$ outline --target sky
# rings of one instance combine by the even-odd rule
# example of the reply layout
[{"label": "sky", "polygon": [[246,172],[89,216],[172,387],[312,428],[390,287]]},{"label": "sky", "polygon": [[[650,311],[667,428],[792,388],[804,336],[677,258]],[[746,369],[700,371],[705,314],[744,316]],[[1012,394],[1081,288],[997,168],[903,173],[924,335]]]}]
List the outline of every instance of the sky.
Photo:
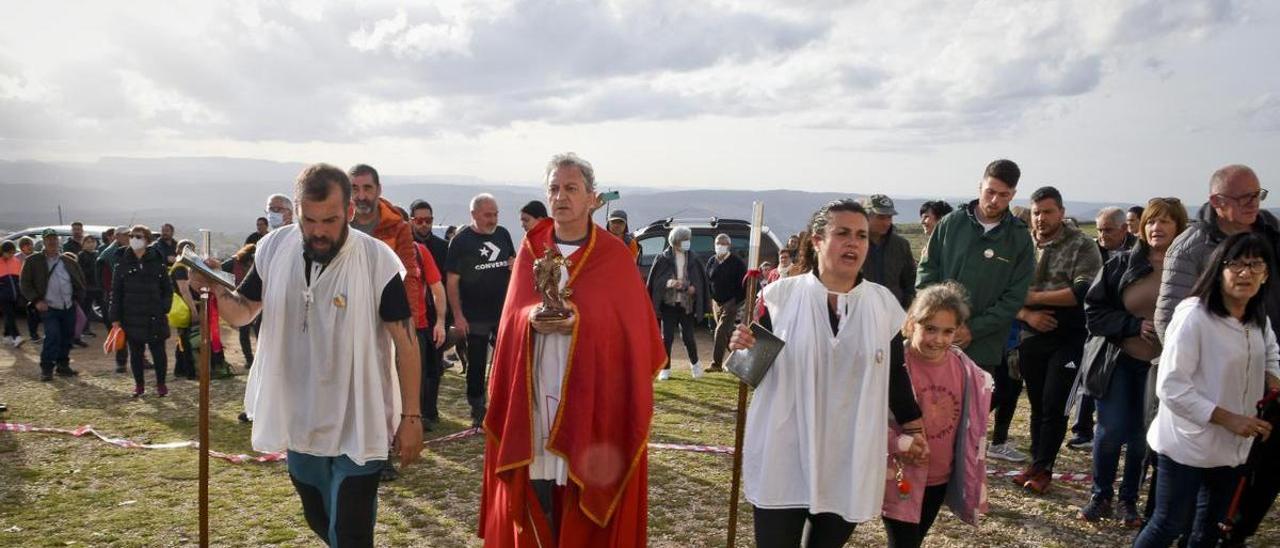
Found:
[{"label": "sky", "polygon": [[0,0],[7,31],[0,35],[0,160],[80,161],[109,157],[225,156],[301,162],[370,163],[392,181],[395,175],[468,175],[496,182],[537,183],[551,154],[573,150],[593,163],[602,184],[667,188],[786,189],[920,197],[970,195],[987,161],[1006,156],[1022,165],[1024,192],[1051,183],[1070,200],[1138,202],[1156,194],[1204,199],[1210,174],[1225,163],[1244,163],[1256,168],[1265,187],[1280,174],[1280,5],[1268,0],[878,1],[690,0],[346,2],[77,2]]}]

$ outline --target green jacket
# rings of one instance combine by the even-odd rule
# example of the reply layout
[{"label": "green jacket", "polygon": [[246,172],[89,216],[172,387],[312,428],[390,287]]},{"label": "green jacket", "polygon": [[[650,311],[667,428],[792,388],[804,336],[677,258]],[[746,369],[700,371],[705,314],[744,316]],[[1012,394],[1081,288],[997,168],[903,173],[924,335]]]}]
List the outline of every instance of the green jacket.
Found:
[{"label": "green jacket", "polygon": [[1036,261],[1034,245],[1026,224],[1008,212],[997,226],[987,233],[974,215],[975,201],[949,214],[940,221],[930,238],[923,258],[918,266],[917,289],[946,281],[955,281],[967,290],[972,314],[967,324],[973,340],[965,351],[974,362],[989,368],[1001,362],[1016,314],[1023,305],[1035,271]]}]

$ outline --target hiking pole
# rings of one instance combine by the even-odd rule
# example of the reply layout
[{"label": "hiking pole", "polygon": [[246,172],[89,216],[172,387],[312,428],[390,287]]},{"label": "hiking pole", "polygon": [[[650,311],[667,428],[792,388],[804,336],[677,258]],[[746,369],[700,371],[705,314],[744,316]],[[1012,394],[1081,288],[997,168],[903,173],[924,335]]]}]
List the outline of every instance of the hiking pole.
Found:
[{"label": "hiking pole", "polygon": [[[1239,508],[1242,497],[1248,486],[1250,476],[1258,466],[1259,462],[1263,455],[1262,441],[1262,435],[1257,435],[1251,448],[1229,507],[1222,522],[1217,525],[1224,536],[1232,532],[1239,518]],[[1280,391],[1274,390],[1268,390],[1262,399],[1256,403],[1257,418],[1263,419],[1269,405],[1273,404],[1280,395]],[[1276,436],[1276,431],[1271,434]]]},{"label": "hiking pole", "polygon": [[[727,545],[731,548],[735,546],[737,528],[742,469],[742,456],[745,428],[745,415],[747,404],[748,384],[739,379],[735,432],[734,459],[733,464]],[[746,280],[746,295],[743,312],[744,324],[749,326],[753,322],[759,283],[759,263],[760,243],[763,225],[763,203],[756,200],[753,204],[752,221],[749,244],[748,275]]]},{"label": "hiking pole", "polygon": [[[205,548],[209,547],[209,525],[208,520],[209,492],[209,418],[210,396],[210,375],[212,330],[215,326],[210,326],[209,289],[201,291],[198,307],[201,320],[201,346],[200,350],[198,434],[199,438],[199,473],[198,502],[200,547]],[[210,232],[202,231],[202,253],[204,258],[208,258],[210,250]]]}]

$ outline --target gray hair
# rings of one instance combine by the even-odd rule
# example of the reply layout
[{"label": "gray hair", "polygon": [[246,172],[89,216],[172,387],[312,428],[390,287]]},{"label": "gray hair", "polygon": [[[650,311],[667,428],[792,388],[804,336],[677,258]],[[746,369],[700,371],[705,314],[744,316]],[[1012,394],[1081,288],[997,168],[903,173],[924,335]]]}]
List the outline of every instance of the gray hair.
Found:
[{"label": "gray hair", "polygon": [[1112,207],[1105,207],[1098,211],[1095,220],[1100,221],[1106,219],[1119,226],[1123,226],[1127,221],[1126,211],[1118,207],[1110,206]]},{"label": "gray hair", "polygon": [[1257,178],[1256,174],[1250,167],[1240,164],[1231,164],[1223,167],[1215,171],[1211,177],[1210,186],[1211,193],[1220,193],[1228,182],[1240,176],[1247,175]]},{"label": "gray hair", "polygon": [[564,167],[577,167],[581,173],[586,183],[588,191],[593,191],[595,187],[595,183],[594,170],[590,162],[580,157],[573,152],[568,152],[554,155],[548,163],[545,170],[544,177],[544,182],[556,169]]},{"label": "gray hair", "polygon": [[715,240],[717,241],[723,238],[729,240],[731,244],[732,242],[732,238],[726,233],[720,233],[716,235]]},{"label": "gray hair", "polygon": [[496,197],[489,193],[482,193],[473,197],[470,202],[469,211],[476,212],[480,204],[487,202],[493,202],[496,206],[497,202]]},{"label": "gray hair", "polygon": [[668,236],[668,242],[673,245],[677,242],[690,240],[692,236],[692,232],[690,228],[686,226],[676,226],[672,227]]},{"label": "gray hair", "polygon": [[286,195],[279,193],[268,196],[266,203],[269,209],[271,202],[278,199],[283,201],[286,208],[292,208],[292,200]]}]

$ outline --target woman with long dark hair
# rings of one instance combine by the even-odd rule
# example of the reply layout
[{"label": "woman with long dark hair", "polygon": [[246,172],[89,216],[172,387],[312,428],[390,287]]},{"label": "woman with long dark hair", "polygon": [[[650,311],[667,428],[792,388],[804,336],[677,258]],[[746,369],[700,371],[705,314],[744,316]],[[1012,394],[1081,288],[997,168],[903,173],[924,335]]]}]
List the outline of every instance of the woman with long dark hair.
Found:
[{"label": "woman with long dark hair", "polygon": [[1241,233],[1228,237],[1215,250],[1188,298],[1178,304],[1164,341],[1157,378],[1158,411],[1147,435],[1148,444],[1158,456],[1154,514],[1133,545],[1142,548],[1170,546],[1179,535],[1188,535],[1188,546],[1215,546],[1219,535],[1218,523],[1222,520],[1237,485],[1238,469],[1246,460],[1255,437],[1267,438],[1271,433],[1271,424],[1254,416],[1253,410],[1267,386],[1280,388],[1280,350],[1264,307],[1264,296],[1269,287],[1269,274],[1274,268],[1274,253],[1266,239],[1254,233]]}]

